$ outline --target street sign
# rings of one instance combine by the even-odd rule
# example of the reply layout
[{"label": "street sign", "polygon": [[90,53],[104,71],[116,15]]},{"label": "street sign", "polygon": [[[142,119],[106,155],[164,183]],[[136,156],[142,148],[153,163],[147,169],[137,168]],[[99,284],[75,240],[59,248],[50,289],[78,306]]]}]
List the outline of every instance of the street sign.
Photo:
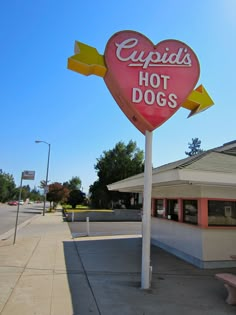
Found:
[{"label": "street sign", "polygon": [[27,180],[34,180],[35,176],[35,171],[23,171],[22,174],[22,179]]}]

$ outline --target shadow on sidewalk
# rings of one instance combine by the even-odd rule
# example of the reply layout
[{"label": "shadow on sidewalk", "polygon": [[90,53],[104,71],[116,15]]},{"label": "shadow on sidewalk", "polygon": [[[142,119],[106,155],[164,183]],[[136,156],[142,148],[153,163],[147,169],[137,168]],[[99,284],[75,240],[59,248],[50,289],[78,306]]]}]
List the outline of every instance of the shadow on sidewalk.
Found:
[{"label": "shadow on sidewalk", "polygon": [[[89,241],[85,236],[73,242],[63,242],[67,273],[68,282],[70,290],[74,314],[87,314],[87,312],[95,312],[95,314],[100,314],[99,307],[100,302],[97,297],[98,291],[102,292],[108,283],[116,283],[113,276],[123,285],[132,286],[139,289],[140,288],[141,250],[141,238],[117,239],[107,239],[106,235],[103,240],[101,236],[100,236]],[[125,280],[125,275],[129,277]]]},{"label": "shadow on sidewalk", "polygon": [[[118,315],[142,315],[173,314],[216,315],[235,314],[235,307],[225,304],[226,291],[222,284],[214,276],[220,269],[203,270],[195,267],[155,246],[151,246],[151,262],[153,269],[151,290],[141,290],[141,272],[142,238],[118,239],[101,239],[88,240],[84,237],[72,242],[64,242],[64,251],[66,263],[68,281],[74,314],[100,314],[107,315],[111,314]],[[235,268],[227,272],[236,272]]]},{"label": "shadow on sidewalk", "polygon": [[63,242],[66,267],[66,272],[70,293],[73,310],[73,314],[88,314],[91,312],[94,314],[100,314],[97,311],[96,301],[94,300],[93,293],[90,287],[90,284],[88,280],[87,275],[76,247],[75,242],[65,241]]}]

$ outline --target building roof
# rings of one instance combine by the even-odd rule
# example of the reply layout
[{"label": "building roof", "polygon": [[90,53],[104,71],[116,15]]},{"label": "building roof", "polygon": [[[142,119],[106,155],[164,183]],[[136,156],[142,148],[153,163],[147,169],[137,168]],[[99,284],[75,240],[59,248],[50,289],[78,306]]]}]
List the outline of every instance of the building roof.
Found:
[{"label": "building roof", "polygon": [[[231,141],[221,146],[203,152],[193,156],[189,157],[170,163],[161,166],[153,169],[152,175],[153,185],[174,184],[172,183],[178,184],[186,182],[197,182],[199,183],[219,185],[236,185],[236,141]],[[144,173],[142,173],[117,182],[107,186],[109,190],[132,191],[142,190],[144,178]]]},{"label": "building roof", "polygon": [[[211,170],[217,170],[218,168],[225,167],[221,164],[227,163],[229,159],[233,164],[230,171],[234,171],[234,162],[236,155],[236,140],[226,143],[222,146],[211,149],[195,155],[190,157],[185,158],[180,160],[163,165],[154,169],[153,172],[160,172],[165,171],[170,169],[183,168],[191,168],[191,164],[193,168],[198,167],[206,170],[210,169]],[[212,153],[221,153],[213,157]],[[229,156],[233,156],[230,160]],[[217,158],[219,160],[217,163]],[[211,155],[211,157],[208,156]]]},{"label": "building roof", "polygon": [[223,144],[223,146],[218,147],[212,150],[219,152],[220,152],[231,155],[236,156],[236,140],[233,140],[233,141]]}]

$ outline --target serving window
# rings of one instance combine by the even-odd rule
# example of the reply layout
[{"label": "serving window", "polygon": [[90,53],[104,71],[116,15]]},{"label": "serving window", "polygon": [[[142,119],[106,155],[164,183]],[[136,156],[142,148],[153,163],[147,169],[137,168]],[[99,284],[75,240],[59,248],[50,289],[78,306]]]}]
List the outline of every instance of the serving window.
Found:
[{"label": "serving window", "polygon": [[164,199],[156,199],[155,202],[155,213],[156,217],[164,218],[165,216],[165,210],[164,203]]},{"label": "serving window", "polygon": [[211,226],[236,226],[236,202],[232,201],[209,200],[208,200],[208,225]]},{"label": "serving window", "polygon": [[176,199],[167,199],[167,218],[171,220],[178,221],[178,210],[179,212],[178,200]]},{"label": "serving window", "polygon": [[183,200],[183,221],[187,223],[194,224],[198,224],[198,201],[196,200]]}]

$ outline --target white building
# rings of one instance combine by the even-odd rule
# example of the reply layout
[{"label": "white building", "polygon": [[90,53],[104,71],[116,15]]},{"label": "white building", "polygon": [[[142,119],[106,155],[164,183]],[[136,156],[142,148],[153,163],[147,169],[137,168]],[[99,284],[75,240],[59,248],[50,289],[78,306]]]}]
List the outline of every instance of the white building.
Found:
[{"label": "white building", "polygon": [[[232,267],[236,267],[236,262],[229,257],[236,253],[236,141],[224,144],[224,145],[184,159],[153,169],[152,176],[152,216],[151,239],[152,243],[201,268],[211,268]],[[109,190],[126,192],[143,193],[144,174],[142,173],[112,184],[107,186]]]}]

